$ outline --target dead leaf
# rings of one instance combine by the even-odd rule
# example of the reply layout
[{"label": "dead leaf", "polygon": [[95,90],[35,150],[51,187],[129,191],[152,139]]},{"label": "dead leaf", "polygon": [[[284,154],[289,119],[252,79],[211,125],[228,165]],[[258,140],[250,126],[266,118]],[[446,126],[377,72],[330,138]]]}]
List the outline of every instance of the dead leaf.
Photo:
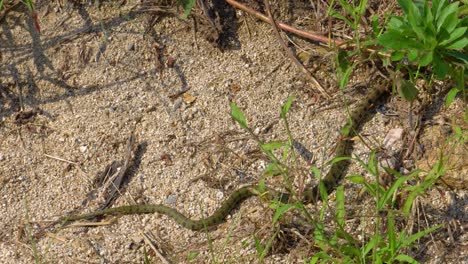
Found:
[{"label": "dead leaf", "polygon": [[239,84],[233,83],[229,85],[229,89],[231,93],[236,93],[240,91],[241,90],[241,86]]},{"label": "dead leaf", "polygon": [[183,101],[187,104],[192,104],[196,99],[197,98],[190,93],[189,92],[185,92],[182,96]]}]

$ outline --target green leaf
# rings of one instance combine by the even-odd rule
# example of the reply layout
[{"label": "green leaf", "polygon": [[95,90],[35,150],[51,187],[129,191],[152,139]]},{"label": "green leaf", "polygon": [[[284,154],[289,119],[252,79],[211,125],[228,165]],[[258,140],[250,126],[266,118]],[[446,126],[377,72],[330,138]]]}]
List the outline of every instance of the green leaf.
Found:
[{"label": "green leaf", "polygon": [[424,236],[438,229],[444,225],[441,224],[428,229],[426,229],[424,230],[412,235],[403,241],[402,242],[402,246],[404,247],[409,246],[414,242]]},{"label": "green leaf", "polygon": [[408,21],[411,26],[412,29],[416,34],[420,40],[425,40],[424,28],[422,27],[421,23],[422,19],[419,10],[416,6],[412,1],[408,1],[407,6],[408,10],[407,17]]},{"label": "green leaf", "polygon": [[296,206],[293,204],[281,204],[276,210],[272,220],[273,224],[275,224],[280,217],[287,211],[291,208],[293,208]]},{"label": "green leaf", "polygon": [[397,256],[396,255],[395,260],[397,260],[401,262],[414,264],[418,264],[419,262],[407,255],[401,254]]},{"label": "green leaf", "polygon": [[447,107],[451,106],[450,105],[454,100],[456,96],[460,91],[457,87],[455,87],[451,89],[447,94],[447,96],[445,102],[445,106]]},{"label": "green leaf", "polygon": [[444,40],[439,43],[439,46],[444,46],[453,42],[459,38],[465,35],[466,31],[467,31],[467,27],[460,27],[456,29],[451,33],[450,32],[449,38]]},{"label": "green leaf", "polygon": [[433,58],[433,51],[427,51],[429,52],[424,52],[422,57],[420,58],[419,63],[420,66],[424,67],[428,65],[432,62]]},{"label": "green leaf", "polygon": [[347,3],[347,2],[343,0],[339,0],[340,4],[345,10],[349,15],[354,15],[355,11],[351,5]]},{"label": "green leaf", "polygon": [[378,14],[377,16],[376,14],[371,17],[371,23],[374,36],[378,36],[381,30],[379,23],[379,19]]},{"label": "green leaf", "polygon": [[437,22],[437,32],[440,32],[443,25],[446,24],[447,17],[449,21],[448,24],[452,24],[450,20],[454,18],[450,18],[448,17],[453,16],[454,13],[456,17],[457,15],[456,11],[458,7],[458,2],[455,2],[443,8],[440,14],[440,16],[436,16]]},{"label": "green leaf", "polygon": [[327,203],[328,201],[328,194],[327,189],[322,180],[321,182],[320,180],[319,185],[319,191],[321,199],[324,203]]},{"label": "green leaf", "polygon": [[353,29],[355,28],[355,25],[348,19],[342,15],[336,12],[332,12],[332,16],[338,19],[343,21],[349,26]]},{"label": "green leaf", "polygon": [[395,233],[396,235],[395,225],[395,221],[393,216],[393,212],[389,211],[388,214],[387,221],[388,219],[388,241],[389,245],[388,245],[392,256],[394,255],[397,250],[397,243]]},{"label": "green leaf", "polygon": [[345,209],[344,187],[345,186],[341,185],[336,189],[336,220],[338,224],[342,227],[346,226],[345,225],[345,216],[346,212]]},{"label": "green leaf", "polygon": [[358,184],[362,184],[366,183],[366,181],[364,177],[357,175],[354,175],[347,177],[348,180],[354,183]]},{"label": "green leaf", "polygon": [[393,30],[387,30],[386,32],[381,35],[377,38],[377,43],[387,48],[389,48],[395,50],[401,50],[411,48],[423,49],[422,43],[418,42],[413,39],[409,38],[405,36],[401,33]]},{"label": "green leaf", "polygon": [[191,251],[187,256],[187,260],[190,261],[194,260],[200,253],[200,252]]},{"label": "green leaf", "polygon": [[412,62],[415,62],[416,60],[419,56],[419,51],[416,49],[410,49],[408,52],[408,60]]},{"label": "green leaf", "polygon": [[187,19],[190,14],[192,9],[196,2],[196,0],[178,0],[179,4],[181,4],[183,8],[184,12],[183,16],[182,14],[180,18]]},{"label": "green leaf", "polygon": [[347,68],[344,74],[341,78],[340,83],[340,89],[343,90],[346,86],[349,80],[349,77],[354,67],[354,65],[351,65],[353,66]]},{"label": "green leaf", "polygon": [[448,71],[448,65],[442,60],[440,55],[437,53],[434,54],[433,63],[433,68],[436,74],[436,76],[439,80],[443,79],[446,75]]},{"label": "green leaf", "polygon": [[[466,47],[468,44],[468,38],[466,37],[464,37],[446,47],[447,49],[460,50],[466,48]],[[465,55],[466,57],[466,54]]]},{"label": "green leaf", "polygon": [[261,256],[262,255],[264,250],[263,245],[262,245],[260,240],[254,235],[255,246],[257,251],[257,256]]},{"label": "green leaf", "polygon": [[404,79],[401,79],[397,81],[397,90],[399,94],[401,97],[409,102],[411,102],[416,99],[417,96],[419,92],[412,82]]},{"label": "green leaf", "polygon": [[390,199],[400,186],[402,184],[408,180],[409,180],[411,175],[409,176],[399,177],[384,194],[378,202],[378,210],[379,210],[383,209],[388,200]]},{"label": "green leaf", "polygon": [[401,28],[404,24],[404,22],[402,18],[397,16],[392,16],[387,24],[387,28],[390,29],[397,31],[400,31]]},{"label": "green leaf", "polygon": [[372,236],[369,242],[365,245],[363,253],[365,257],[372,249],[373,249],[378,245],[380,238],[379,236]]},{"label": "green leaf", "polygon": [[453,13],[449,15],[448,15],[441,29],[445,31],[450,34],[453,32],[457,25],[459,20],[458,19],[457,13]]},{"label": "green leaf", "polygon": [[294,97],[292,96],[290,96],[283,106],[281,110],[281,116],[283,119],[286,118],[286,114],[287,114],[291,106],[294,99]]},{"label": "green leaf", "polygon": [[262,150],[267,151],[275,150],[280,148],[284,146],[286,146],[288,145],[282,142],[272,141],[274,142],[271,142],[261,145]]},{"label": "green leaf", "polygon": [[410,15],[409,14],[410,5],[412,5],[412,1],[410,0],[399,0],[397,1],[402,8],[406,15]]},{"label": "green leaf", "polygon": [[[324,252],[318,252],[310,259],[309,264],[313,264],[318,263],[319,260],[333,260],[333,258],[329,256],[329,255]],[[322,263],[321,261],[320,263]]]},{"label": "green leaf", "polygon": [[278,165],[275,163],[271,163],[266,166],[267,167],[263,170],[263,174],[268,177],[278,175],[280,175],[282,172]]},{"label": "green leaf", "polygon": [[400,51],[396,51],[392,53],[391,56],[391,60],[394,61],[399,61],[404,58],[405,54],[405,52]]},{"label": "green leaf", "polygon": [[242,111],[233,103],[230,104],[231,109],[231,113],[230,113],[232,117],[243,129],[247,129],[247,122],[245,117]]},{"label": "green leaf", "polygon": [[444,0],[441,1],[437,0],[433,0],[431,9],[432,13],[435,18],[436,22],[438,20],[441,13],[442,8],[446,5],[446,1]]}]

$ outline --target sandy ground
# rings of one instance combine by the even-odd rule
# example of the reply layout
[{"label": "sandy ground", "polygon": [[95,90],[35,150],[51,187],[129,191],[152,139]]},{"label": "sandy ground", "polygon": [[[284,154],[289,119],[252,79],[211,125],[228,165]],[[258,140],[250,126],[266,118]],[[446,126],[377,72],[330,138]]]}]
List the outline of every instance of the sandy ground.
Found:
[{"label": "sandy ground", "polygon": [[[293,94],[295,100],[288,117],[294,139],[315,156],[312,162],[320,168],[333,155],[333,146],[347,118],[332,68],[333,55],[318,53],[312,56],[318,80],[333,97],[327,100],[302,79],[301,74],[283,53],[271,27],[239,12],[237,35],[222,48],[211,41],[202,24],[196,33],[192,22],[152,11],[137,12],[142,7],[132,0],[120,5],[104,2],[100,7],[86,4],[81,6],[59,1],[53,4],[38,3],[37,7],[41,29],[39,35],[24,8],[17,8],[8,13],[1,23],[0,55],[0,263],[29,263],[36,259],[51,263],[143,263],[146,249],[153,264],[163,262],[145,243],[142,233],[152,236],[158,251],[172,263],[184,262],[194,252],[200,254],[192,261],[196,263],[211,262],[244,263],[257,261],[254,236],[266,242],[274,233],[271,223],[272,211],[258,199],[247,200],[220,228],[208,233],[185,230],[163,215],[123,216],[110,225],[91,227],[73,227],[55,231],[47,229],[49,223],[70,212],[88,212],[102,204],[102,198],[90,191],[98,189],[96,179],[112,161],[124,160],[129,138],[134,132],[136,142],[131,150],[133,156],[124,184],[112,206],[140,203],[161,203],[174,207],[192,217],[209,214],[238,186],[257,181],[268,161],[258,150],[257,145],[229,116],[229,103],[233,102],[243,109],[254,132],[266,141],[288,139],[279,115],[280,106]],[[422,240],[418,248],[409,253],[423,263],[460,263],[467,260],[467,213],[466,190],[451,189],[442,184],[429,190],[427,195],[417,200],[417,220],[410,228],[419,229],[441,223],[445,225],[431,237]],[[273,253],[266,258],[267,263],[294,263],[310,257],[318,249],[312,246],[312,226],[299,227],[292,225],[281,231],[283,239],[274,243]],[[379,146],[390,129],[405,127],[407,104],[392,98],[379,107],[378,112],[363,128],[362,135],[373,148]],[[360,193],[358,187],[346,182],[349,228],[359,233],[368,229],[373,219],[362,216],[373,199]],[[464,111],[462,101],[457,99],[450,109],[440,109],[429,115],[427,126],[440,132],[444,126],[433,117],[461,120]],[[367,87],[372,87],[373,81],[359,75],[359,70],[351,88],[344,93],[352,107],[365,96]],[[452,134],[446,131],[435,138],[424,136],[433,151],[420,156],[418,164],[433,162],[438,143]],[[369,150],[360,142],[355,153],[364,159],[368,158]],[[457,159],[457,174],[466,173],[466,161]],[[314,45],[298,38],[297,42],[315,52]],[[300,168],[307,170],[308,164],[300,158]],[[353,167],[354,172],[364,173],[363,168]],[[364,76],[368,70],[364,67],[360,71]]]}]

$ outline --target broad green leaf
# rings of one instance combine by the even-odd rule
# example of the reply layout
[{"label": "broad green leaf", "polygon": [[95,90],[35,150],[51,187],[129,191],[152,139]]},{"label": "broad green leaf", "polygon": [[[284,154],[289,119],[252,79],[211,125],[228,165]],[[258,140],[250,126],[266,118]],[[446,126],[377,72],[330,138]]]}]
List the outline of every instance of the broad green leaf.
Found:
[{"label": "broad green leaf", "polygon": [[437,21],[437,32],[441,32],[440,31],[442,27],[445,23],[447,19],[447,18],[453,14],[457,15],[456,11],[458,7],[458,2],[456,2],[444,7],[441,11],[440,16],[438,16]]},{"label": "broad green leaf", "polygon": [[433,0],[431,9],[432,13],[435,18],[436,22],[438,20],[441,13],[442,8],[445,6],[446,2],[445,0],[440,1],[438,0]]},{"label": "broad green leaf", "polygon": [[[466,48],[466,47],[468,44],[468,37],[465,37],[458,40],[446,47],[447,49],[460,50]],[[466,53],[465,56],[467,56]]]},{"label": "broad green leaf", "polygon": [[423,67],[424,67],[430,64],[433,60],[433,51],[429,51],[427,52],[423,52],[423,54],[419,61],[419,65]]},{"label": "broad green leaf", "polygon": [[449,34],[453,32],[457,25],[459,20],[458,19],[457,13],[453,13],[448,16],[447,17],[444,23],[441,28],[441,30],[443,30],[449,33]]},{"label": "broad green leaf", "polygon": [[284,146],[286,146],[288,145],[282,142],[272,141],[274,142],[271,142],[261,145],[262,150],[267,151],[275,150],[280,148]]},{"label": "broad green leaf", "polygon": [[416,6],[412,1],[409,1],[408,6],[408,11],[407,18],[412,29],[415,32],[419,39],[424,40],[425,40],[424,29],[421,24],[421,16],[419,10]]},{"label": "broad green leaf", "polygon": [[402,18],[400,17],[393,16],[389,21],[387,24],[387,26],[390,30],[391,29],[398,31],[404,23]]},{"label": "broad green leaf", "polygon": [[397,81],[397,90],[399,94],[401,97],[409,102],[411,102],[416,99],[417,96],[419,92],[412,82],[404,79],[401,79]]},{"label": "broad green leaf", "polygon": [[415,48],[419,49],[423,48],[423,47],[422,43],[418,42],[413,39],[405,37],[402,33],[392,30],[386,30],[388,31],[384,33],[377,38],[377,43],[383,46],[397,51],[400,50],[411,48]]},{"label": "broad green leaf", "polygon": [[450,52],[446,52],[446,54],[456,59],[465,64],[468,64],[468,54],[462,52],[454,51],[448,51]]},{"label": "broad green leaf", "polygon": [[408,52],[408,60],[412,62],[415,62],[416,60],[419,56],[419,51],[416,49],[410,49]]},{"label": "broad green leaf", "polygon": [[426,30],[430,30],[432,35],[434,36],[436,35],[436,31],[434,26],[433,24],[434,18],[431,11],[430,12],[429,6],[427,1],[424,1],[423,11],[424,19],[424,23],[426,27]]},{"label": "broad green leaf", "polygon": [[440,46],[443,46],[452,42],[465,35],[466,31],[467,31],[467,27],[460,27],[456,29],[451,33],[450,32],[449,38],[444,40],[439,43]]},{"label": "broad green leaf", "polygon": [[243,129],[247,129],[247,122],[245,117],[242,111],[233,103],[230,104],[231,109],[231,113],[230,113],[232,117]]},{"label": "broad green leaf", "polygon": [[394,61],[398,61],[404,58],[405,54],[404,52],[400,51],[396,51],[392,53],[391,56],[391,60]]},{"label": "broad green leaf", "polygon": [[283,119],[286,118],[286,114],[287,114],[291,106],[294,99],[294,97],[292,96],[290,96],[283,106],[281,110],[281,116]]}]

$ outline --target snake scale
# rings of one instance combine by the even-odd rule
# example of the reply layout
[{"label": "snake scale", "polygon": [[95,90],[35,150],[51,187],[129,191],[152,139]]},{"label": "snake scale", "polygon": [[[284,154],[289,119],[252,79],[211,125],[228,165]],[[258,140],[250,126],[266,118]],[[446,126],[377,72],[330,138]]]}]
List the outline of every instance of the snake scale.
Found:
[{"label": "snake scale", "polygon": [[[214,227],[223,222],[227,215],[242,202],[248,198],[259,194],[259,185],[249,185],[240,188],[232,193],[213,214],[208,217],[196,220],[187,217],[175,209],[161,204],[155,205],[133,205],[110,208],[97,211],[85,214],[68,216],[63,217],[60,222],[64,225],[77,220],[87,219],[107,215],[121,215],[161,213],[171,218],[178,224],[188,229],[196,231]],[[350,119],[345,126],[350,128],[349,136],[340,138],[337,143],[335,150],[335,157],[345,156],[349,156],[353,148],[352,137],[356,136],[356,132],[362,124],[368,112],[375,102],[386,93],[386,85],[380,85],[369,93],[350,115]],[[341,160],[333,164],[327,174],[322,180],[329,194],[343,177],[347,169],[349,161],[345,160]],[[304,204],[316,202],[318,195],[318,186],[306,188],[302,200]],[[271,197],[278,197],[283,194],[273,190],[269,190]]]}]

